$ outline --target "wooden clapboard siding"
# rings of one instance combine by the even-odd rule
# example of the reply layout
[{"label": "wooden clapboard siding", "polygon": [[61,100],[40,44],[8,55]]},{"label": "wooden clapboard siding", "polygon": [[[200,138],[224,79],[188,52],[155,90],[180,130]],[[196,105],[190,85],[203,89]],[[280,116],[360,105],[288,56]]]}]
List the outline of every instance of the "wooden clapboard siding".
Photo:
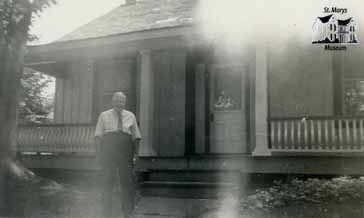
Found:
[{"label": "wooden clapboard siding", "polygon": [[90,109],[89,111],[90,106],[88,105],[88,101],[87,97],[89,92],[88,91],[88,83],[86,77],[87,79],[87,69],[88,67],[87,62],[82,64],[82,67],[86,68],[86,70],[80,70],[79,73],[79,83],[78,81],[79,87],[79,96],[86,96],[81,98],[78,99],[79,103],[78,105],[79,107],[77,113],[78,111],[78,116],[80,120],[88,120],[88,113],[91,113]]},{"label": "wooden clapboard siding", "polygon": [[64,88],[64,79],[62,78],[56,78],[55,101],[54,117],[54,121],[57,123],[62,123],[64,118],[63,110],[64,110],[63,96]]},{"label": "wooden clapboard siding", "polygon": [[92,81],[93,75],[93,61],[84,61],[86,62],[82,62],[81,68],[79,72],[79,96],[83,98],[79,98],[79,108],[78,110],[79,122],[84,123],[90,122],[92,118],[92,105],[93,107],[92,101],[93,79]]},{"label": "wooden clapboard siding", "polygon": [[198,153],[203,153],[205,152],[206,142],[205,137],[206,139],[206,113],[205,115],[206,109],[206,75],[205,68],[206,68],[205,64],[199,63],[201,64],[196,65],[195,74],[195,83],[196,93],[195,91],[196,96],[195,101],[195,127],[194,132],[195,130],[195,152]]},{"label": "wooden clapboard siding", "polygon": [[88,104],[88,106],[86,108],[85,119],[89,121],[92,121],[93,117],[94,95],[94,83],[95,77],[94,79],[95,71],[95,64],[94,60],[89,60],[88,63],[87,78],[89,78],[86,83],[87,90],[86,93],[88,93],[84,96],[86,96],[86,101]]},{"label": "wooden clapboard siding", "polygon": [[159,156],[180,156],[185,154],[185,107],[186,99],[185,95],[186,91],[186,52],[173,50],[174,51],[166,51],[156,52],[153,56],[153,70],[156,76],[155,85],[155,104],[153,142]]},{"label": "wooden clapboard siding", "polygon": [[287,43],[284,48],[272,48],[269,52],[268,74],[269,112],[270,117],[293,116],[320,115],[333,115],[333,101],[334,97],[333,90],[333,79],[332,58],[331,53],[326,51],[321,46],[303,45],[299,41]]},{"label": "wooden clapboard siding", "polygon": [[[160,152],[161,136],[160,138],[161,133],[160,132],[165,122],[163,118],[161,104],[163,96],[163,91],[161,88],[162,86],[165,87],[164,82],[166,78],[165,72],[169,72],[169,55],[166,51],[164,52],[155,52],[152,57],[153,67],[153,71],[156,78],[159,78],[154,81],[155,88],[154,86],[154,108],[153,139],[153,146],[156,150],[157,154],[160,155],[161,151]],[[167,103],[167,101],[164,102]]]},{"label": "wooden clapboard siding", "polygon": [[64,116],[63,123],[70,123],[72,119],[71,120],[72,108],[72,83],[73,77],[71,73],[69,73],[69,76],[64,81],[64,96],[63,100],[64,106],[64,110],[63,112]]},{"label": "wooden clapboard siding", "polygon": [[136,105],[135,88],[136,84],[136,60],[132,58],[125,59],[107,59],[97,60],[95,64],[96,76],[96,104],[95,102],[96,111],[94,119],[103,111],[111,108],[111,98],[113,93],[117,91],[121,91],[125,93],[127,97],[127,104],[126,108],[134,113],[135,113]]},{"label": "wooden clapboard siding", "polygon": [[71,64],[71,69],[70,77],[72,77],[72,80],[70,80],[70,87],[72,92],[70,102],[71,100],[71,119],[69,123],[77,123],[81,118],[79,115],[81,100],[84,96],[80,96],[82,69],[81,71],[82,66],[79,66],[84,63],[79,63],[75,62]]},{"label": "wooden clapboard siding", "polygon": [[85,60],[80,60],[80,61],[69,63],[67,68],[66,77],[56,79],[56,97],[55,120],[56,123],[87,123],[91,122],[91,115],[93,103],[92,95],[93,83],[93,69],[89,65],[89,61]]},{"label": "wooden clapboard siding", "polygon": [[364,77],[364,47],[363,40],[361,40],[362,37],[364,33],[364,29],[359,27],[356,31],[358,36],[359,36],[359,43],[352,46],[348,46],[348,51],[346,52],[339,52],[342,58],[343,70],[343,74],[342,78],[358,78],[363,79]]},{"label": "wooden clapboard siding", "polygon": [[343,78],[359,78],[363,79],[364,77],[364,61],[363,63],[364,57],[364,46],[363,44],[359,44],[352,47],[350,47],[350,52],[344,52],[344,54],[342,54],[343,74]]}]

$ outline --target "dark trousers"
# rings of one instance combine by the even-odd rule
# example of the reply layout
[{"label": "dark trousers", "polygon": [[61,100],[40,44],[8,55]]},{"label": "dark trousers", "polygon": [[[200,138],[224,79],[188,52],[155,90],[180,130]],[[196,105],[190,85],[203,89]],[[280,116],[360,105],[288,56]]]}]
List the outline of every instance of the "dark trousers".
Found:
[{"label": "dark trousers", "polygon": [[101,178],[102,182],[102,197],[103,215],[106,217],[113,217],[120,216],[120,213],[126,217],[127,217],[133,212],[134,206],[134,199],[135,193],[133,171],[133,158],[134,146],[130,135],[119,132],[114,132],[112,133],[108,133],[103,136],[100,149]]}]

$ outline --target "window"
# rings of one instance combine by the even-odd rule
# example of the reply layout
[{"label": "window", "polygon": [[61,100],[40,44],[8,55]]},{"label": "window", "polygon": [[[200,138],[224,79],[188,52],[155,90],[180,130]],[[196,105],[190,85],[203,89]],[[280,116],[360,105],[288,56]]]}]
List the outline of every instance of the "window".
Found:
[{"label": "window", "polygon": [[345,115],[364,115],[364,78],[359,79],[355,78],[356,79],[344,79],[343,86],[344,95],[343,96],[343,111]]},{"label": "window", "polygon": [[240,110],[242,106],[242,101],[241,103],[242,95],[242,90],[241,92],[242,84],[241,85],[242,78],[241,71],[233,67],[222,67],[220,68],[215,68],[214,89],[214,110],[222,110],[226,111],[233,110]]},{"label": "window", "polygon": [[332,24],[330,24],[330,30],[332,30]]},{"label": "window", "polygon": [[336,25],[334,25],[334,31],[336,31]]}]

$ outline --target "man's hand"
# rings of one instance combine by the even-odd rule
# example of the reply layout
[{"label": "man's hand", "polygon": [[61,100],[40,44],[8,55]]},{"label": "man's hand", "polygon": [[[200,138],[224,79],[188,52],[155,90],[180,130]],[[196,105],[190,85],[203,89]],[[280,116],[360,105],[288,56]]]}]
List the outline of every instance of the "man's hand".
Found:
[{"label": "man's hand", "polygon": [[140,139],[137,139],[133,142],[135,143],[134,147],[133,156],[133,162],[134,166],[135,166],[139,158],[138,153],[139,155],[139,143]]},{"label": "man's hand", "polygon": [[134,154],[133,157],[133,165],[135,166],[137,162],[139,159],[139,158],[138,154]]}]

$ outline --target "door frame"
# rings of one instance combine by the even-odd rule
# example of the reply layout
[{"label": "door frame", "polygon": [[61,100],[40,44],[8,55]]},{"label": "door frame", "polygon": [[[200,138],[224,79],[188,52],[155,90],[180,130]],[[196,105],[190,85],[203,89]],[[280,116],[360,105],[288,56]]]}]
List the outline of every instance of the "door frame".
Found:
[{"label": "door frame", "polygon": [[[243,153],[235,153],[237,154],[248,154],[251,150],[251,136],[250,138],[251,132],[250,126],[251,118],[251,110],[250,106],[251,100],[251,82],[250,78],[251,70],[250,66],[248,62],[242,62],[238,63],[236,61],[229,63],[209,63],[206,68],[206,87],[205,94],[206,92],[205,119],[205,129],[206,127],[205,134],[205,142],[206,140],[205,149],[205,154],[212,155],[226,155],[227,153],[215,153],[211,153],[211,139],[210,135],[211,129],[212,109],[211,100],[214,94],[213,85],[214,81],[213,80],[213,67],[217,66],[222,67],[226,66],[227,67],[241,67],[245,69],[245,73],[242,75],[241,82],[242,88],[241,90],[245,96],[244,97],[245,102],[242,102],[242,111],[245,111],[245,123],[244,123],[246,131],[246,137],[245,142],[247,147],[247,151]],[[235,154],[233,153],[229,153],[227,154]]]}]

